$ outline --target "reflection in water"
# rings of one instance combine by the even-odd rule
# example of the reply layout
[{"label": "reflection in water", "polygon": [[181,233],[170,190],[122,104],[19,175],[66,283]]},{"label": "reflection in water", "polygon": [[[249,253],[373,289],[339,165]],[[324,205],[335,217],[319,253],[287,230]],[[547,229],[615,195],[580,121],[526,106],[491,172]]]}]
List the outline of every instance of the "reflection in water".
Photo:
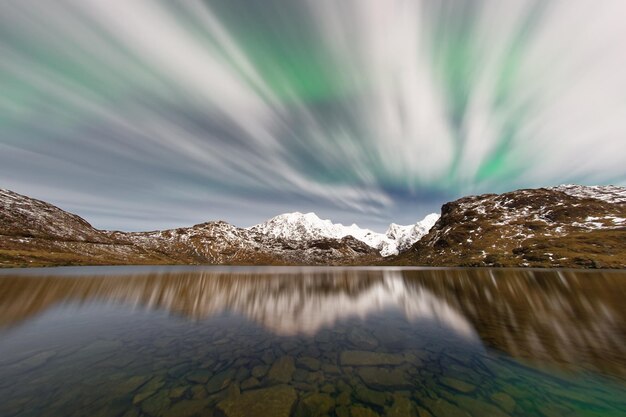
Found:
[{"label": "reflection in water", "polygon": [[279,336],[314,335],[322,329],[331,328],[338,322],[352,318],[363,318],[392,309],[399,309],[409,321],[430,320],[469,340],[479,337],[486,346],[500,350],[514,357],[564,368],[587,368],[620,377],[626,376],[626,309],[623,304],[626,294],[626,272],[596,272],[470,269],[438,270],[285,269],[252,271],[214,272],[210,270],[174,271],[129,274],[65,276],[0,276],[0,326],[15,326],[55,306],[66,303],[113,302],[164,310],[196,320],[206,319],[226,312],[241,315]]}]

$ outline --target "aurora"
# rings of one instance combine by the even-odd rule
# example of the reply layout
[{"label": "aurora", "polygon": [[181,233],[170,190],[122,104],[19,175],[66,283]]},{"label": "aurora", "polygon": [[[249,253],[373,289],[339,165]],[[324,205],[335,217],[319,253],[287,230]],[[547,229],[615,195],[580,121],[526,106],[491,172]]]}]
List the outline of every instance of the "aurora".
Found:
[{"label": "aurora", "polygon": [[466,195],[572,183],[626,185],[626,25],[626,4],[620,0],[592,1],[388,0],[293,0],[129,1],[71,0],[47,2],[25,0],[0,4],[0,186],[49,201],[89,219],[95,226],[108,229],[139,230],[181,226],[219,218],[244,227],[285,211],[315,212],[322,217],[381,230],[391,222],[412,224],[447,201]]}]

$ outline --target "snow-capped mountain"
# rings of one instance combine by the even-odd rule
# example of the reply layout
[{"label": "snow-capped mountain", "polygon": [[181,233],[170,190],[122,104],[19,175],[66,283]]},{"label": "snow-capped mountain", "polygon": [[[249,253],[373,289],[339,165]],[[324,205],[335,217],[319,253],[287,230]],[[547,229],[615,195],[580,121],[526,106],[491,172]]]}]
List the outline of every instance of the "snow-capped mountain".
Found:
[{"label": "snow-capped mountain", "polygon": [[305,213],[295,212],[283,214],[274,217],[263,223],[247,228],[252,232],[274,238],[287,239],[302,241],[320,239],[341,239],[350,235],[358,240],[379,251],[382,256],[389,256],[398,254],[398,252],[411,246],[427,233],[440,216],[434,213],[427,216],[421,221],[413,225],[402,226],[392,223],[386,233],[378,233],[368,229],[361,228],[355,224],[348,226],[321,219],[314,213]]}]

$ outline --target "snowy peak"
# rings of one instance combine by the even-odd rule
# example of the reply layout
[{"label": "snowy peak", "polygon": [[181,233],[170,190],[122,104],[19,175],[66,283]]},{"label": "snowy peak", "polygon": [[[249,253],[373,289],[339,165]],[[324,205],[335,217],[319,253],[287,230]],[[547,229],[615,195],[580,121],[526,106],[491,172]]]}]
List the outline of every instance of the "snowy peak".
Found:
[{"label": "snowy peak", "polygon": [[282,214],[274,217],[261,224],[249,228],[249,230],[271,237],[293,240],[309,240],[327,238],[341,238],[341,229],[329,220],[322,220],[316,214],[311,212],[305,214],[298,212]]},{"label": "snowy peak", "polygon": [[423,220],[413,225],[402,226],[392,223],[385,234],[361,228],[355,224],[348,226],[321,219],[314,213],[307,213],[294,212],[279,215],[248,229],[252,232],[262,234],[274,238],[301,241],[323,239],[341,239],[347,236],[351,236],[373,248],[377,249],[382,256],[394,255],[412,245],[425,235],[439,218],[438,214],[430,214]]},{"label": "snowy peak", "polygon": [[422,220],[413,225],[404,226],[393,223],[390,225],[386,233],[387,237],[395,242],[396,248],[395,253],[406,250],[428,233],[440,217],[439,214],[431,213]]}]

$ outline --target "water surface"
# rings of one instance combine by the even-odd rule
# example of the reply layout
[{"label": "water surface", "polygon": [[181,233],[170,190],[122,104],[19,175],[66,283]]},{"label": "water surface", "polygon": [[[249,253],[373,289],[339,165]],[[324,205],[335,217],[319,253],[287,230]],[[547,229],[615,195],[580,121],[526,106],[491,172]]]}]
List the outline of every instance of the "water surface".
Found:
[{"label": "water surface", "polygon": [[626,416],[626,271],[348,268],[79,267],[36,270],[4,270],[0,275],[0,416],[261,416],[315,416],[360,417],[383,416]]}]

